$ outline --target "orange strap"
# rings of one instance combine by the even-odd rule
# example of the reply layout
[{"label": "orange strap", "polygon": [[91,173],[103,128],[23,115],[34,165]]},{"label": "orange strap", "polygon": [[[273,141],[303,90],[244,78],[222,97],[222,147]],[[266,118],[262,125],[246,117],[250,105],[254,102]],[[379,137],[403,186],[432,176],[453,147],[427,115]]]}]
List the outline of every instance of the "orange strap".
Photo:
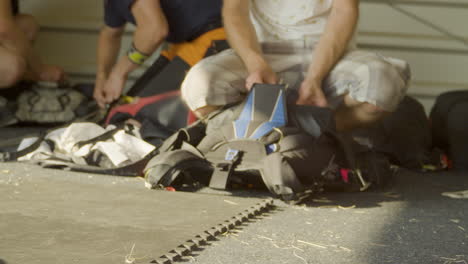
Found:
[{"label": "orange strap", "polygon": [[203,59],[208,49],[212,46],[212,42],[216,40],[226,40],[226,35],[223,27],[206,32],[199,37],[189,42],[170,44],[169,47],[161,52],[161,55],[164,56],[170,60],[177,56],[181,58],[191,66],[195,65],[199,60]]}]

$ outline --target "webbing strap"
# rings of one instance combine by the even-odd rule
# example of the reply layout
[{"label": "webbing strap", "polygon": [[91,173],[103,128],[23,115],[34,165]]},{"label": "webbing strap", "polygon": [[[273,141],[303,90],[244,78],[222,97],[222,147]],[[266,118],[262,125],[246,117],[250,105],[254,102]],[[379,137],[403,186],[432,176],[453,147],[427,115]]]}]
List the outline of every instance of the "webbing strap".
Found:
[{"label": "webbing strap", "polygon": [[189,147],[168,152],[163,152],[149,161],[145,169],[145,177],[148,183],[150,183],[152,188],[162,185],[165,187],[167,186],[171,186],[181,172],[187,169],[200,167],[204,168],[208,168],[211,166],[204,159],[199,156],[199,153],[191,151]]},{"label": "webbing strap", "polygon": [[0,152],[0,162],[4,162],[17,161],[19,157],[21,157],[30,153],[37,149],[41,144],[44,140],[45,136],[45,133],[41,133],[35,142],[29,146],[19,151],[5,152]]},{"label": "webbing strap", "polygon": [[88,144],[93,144],[99,142],[108,140],[112,138],[113,138],[113,136],[123,128],[123,126],[119,126],[102,134],[93,138],[86,140],[80,141],[75,144],[75,147],[80,148]]},{"label": "webbing strap", "polygon": [[55,159],[51,159],[34,162],[44,168],[59,168],[63,169],[65,168],[72,171],[81,172],[109,175],[117,176],[130,177],[135,177],[143,175],[143,171],[145,167],[149,160],[155,156],[159,151],[155,150],[143,158],[133,163],[124,166],[113,168],[104,168],[95,166],[87,165],[82,165],[66,161]]},{"label": "webbing strap", "polygon": [[210,180],[209,187],[215,189],[219,189],[223,190],[226,189],[227,184],[230,178],[236,167],[240,162],[243,152],[237,152],[231,157],[233,159],[229,160],[225,161],[227,162],[217,164],[214,169],[213,173]]}]

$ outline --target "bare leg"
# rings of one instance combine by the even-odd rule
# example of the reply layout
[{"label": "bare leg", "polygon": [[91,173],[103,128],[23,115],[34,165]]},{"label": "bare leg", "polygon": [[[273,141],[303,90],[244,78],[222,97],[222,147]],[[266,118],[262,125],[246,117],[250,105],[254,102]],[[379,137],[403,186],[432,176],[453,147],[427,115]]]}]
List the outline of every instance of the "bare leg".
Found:
[{"label": "bare leg", "polygon": [[0,45],[0,89],[5,88],[12,86],[22,79],[26,72],[27,68],[27,64],[25,59],[15,54],[11,51]]},{"label": "bare leg", "polygon": [[[15,15],[15,20],[16,24],[21,30],[25,35],[30,42],[34,43],[38,34],[40,27],[38,23],[35,18],[31,15],[25,14],[20,14],[16,16]],[[25,72],[25,73],[23,77],[24,80],[36,80],[37,78],[36,74],[34,73],[29,69]],[[37,55],[35,54],[31,55],[37,57]],[[40,59],[38,58],[34,60],[36,60],[40,61]]]},{"label": "bare leg", "polygon": [[[0,45],[0,89],[9,87],[15,85],[19,81],[23,79],[33,79],[27,77],[31,75],[28,71],[26,58],[21,57],[13,51],[5,47]],[[30,42],[34,41],[36,37],[39,30],[39,27],[35,19],[30,15],[24,15],[22,14],[15,17],[15,22],[28,39]]]},{"label": "bare leg", "polygon": [[207,117],[210,113],[215,111],[221,108],[223,106],[206,106],[199,108],[194,111],[194,112],[197,117],[198,118],[202,120]]},{"label": "bare leg", "polygon": [[342,132],[369,125],[379,120],[389,114],[389,113],[372,104],[364,102],[359,102],[355,100],[348,96],[345,96],[344,102],[341,106],[336,109],[335,114],[336,126],[338,131]]},{"label": "bare leg", "polygon": [[[27,68],[22,78],[24,80],[40,81],[59,82],[65,79],[66,75],[62,68],[54,65],[44,64],[42,60],[38,54],[30,47],[26,56],[24,59],[27,63]],[[25,40],[30,42],[31,45],[34,41],[39,31],[39,26],[34,17],[30,15],[19,14],[15,17],[15,21],[16,25],[20,32],[24,34]]]}]

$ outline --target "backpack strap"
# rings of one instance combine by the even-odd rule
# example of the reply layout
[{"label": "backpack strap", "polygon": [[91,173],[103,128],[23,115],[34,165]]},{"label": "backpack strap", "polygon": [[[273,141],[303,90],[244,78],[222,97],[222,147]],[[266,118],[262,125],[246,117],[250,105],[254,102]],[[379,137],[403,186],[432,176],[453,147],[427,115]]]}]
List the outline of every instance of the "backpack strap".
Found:
[{"label": "backpack strap", "polygon": [[173,150],[180,149],[183,143],[185,142],[193,146],[198,145],[205,135],[205,130],[206,126],[202,121],[198,121],[186,128],[181,129],[174,134],[163,142],[163,143],[159,148],[159,152],[167,152]]},{"label": "backpack strap", "polygon": [[210,180],[209,187],[214,189],[218,189],[225,190],[229,179],[233,173],[235,169],[240,162],[243,156],[243,152],[238,150],[233,149],[229,149],[227,153],[225,158],[226,162],[216,164],[212,175]]},{"label": "backpack strap", "polygon": [[150,160],[145,169],[144,170],[145,179],[153,189],[161,186],[165,187],[173,185],[176,180],[184,171],[189,169],[200,168],[205,170],[212,167],[211,166],[196,149],[187,144],[184,144],[184,149],[180,149],[168,152],[161,153]]},{"label": "backpack strap", "polygon": [[35,142],[23,149],[18,151],[10,151],[0,152],[0,162],[8,162],[17,161],[18,159],[19,158],[32,152],[39,148],[39,147],[44,140],[47,133],[41,132]]},{"label": "backpack strap", "polygon": [[81,172],[100,174],[117,176],[130,177],[136,177],[142,175],[145,167],[150,159],[157,155],[159,151],[155,150],[148,154],[143,158],[133,163],[119,167],[113,168],[104,168],[95,166],[87,165],[82,165],[74,163],[61,160],[46,160],[36,163],[44,168],[54,168],[67,169],[72,171]]},{"label": "backpack strap", "polygon": [[101,141],[105,141],[110,139],[113,138],[114,135],[122,129],[124,128],[124,124],[121,124],[115,128],[108,131],[100,135],[90,139],[82,141],[77,142],[74,146],[80,148],[88,144],[93,144]]}]

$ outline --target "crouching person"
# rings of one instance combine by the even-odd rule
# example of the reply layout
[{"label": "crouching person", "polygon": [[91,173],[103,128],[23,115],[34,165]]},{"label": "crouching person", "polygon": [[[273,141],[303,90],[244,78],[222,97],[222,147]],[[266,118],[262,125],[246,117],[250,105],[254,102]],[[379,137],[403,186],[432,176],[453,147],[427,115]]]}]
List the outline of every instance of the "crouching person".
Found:
[{"label": "crouching person", "polygon": [[[359,14],[359,0],[249,0],[224,0],[223,17],[229,43],[232,48],[217,55],[205,59],[191,69],[182,85],[182,96],[192,110],[201,118],[224,105],[242,100],[255,83],[277,83],[284,81],[299,90],[297,104],[322,106],[334,108],[337,129],[342,132],[375,122],[394,110],[405,95],[410,77],[409,67],[406,62],[392,58],[387,58],[371,52],[356,49],[355,40],[355,32]],[[292,82],[289,77],[291,72],[300,73],[300,78]]]},{"label": "crouching person", "polygon": [[[101,107],[113,102],[121,96],[123,90],[129,74],[136,69],[166,41],[169,43],[168,47],[146,72],[140,77],[127,94],[133,96],[146,97],[170,90],[178,89],[188,69],[204,57],[217,51],[216,45],[220,48],[225,46],[225,35],[221,20],[221,0],[104,0],[105,25],[101,30],[98,47],[98,69],[94,93],[94,98]],[[118,58],[124,27],[126,23],[136,24],[136,28],[131,45],[125,55]]]}]

